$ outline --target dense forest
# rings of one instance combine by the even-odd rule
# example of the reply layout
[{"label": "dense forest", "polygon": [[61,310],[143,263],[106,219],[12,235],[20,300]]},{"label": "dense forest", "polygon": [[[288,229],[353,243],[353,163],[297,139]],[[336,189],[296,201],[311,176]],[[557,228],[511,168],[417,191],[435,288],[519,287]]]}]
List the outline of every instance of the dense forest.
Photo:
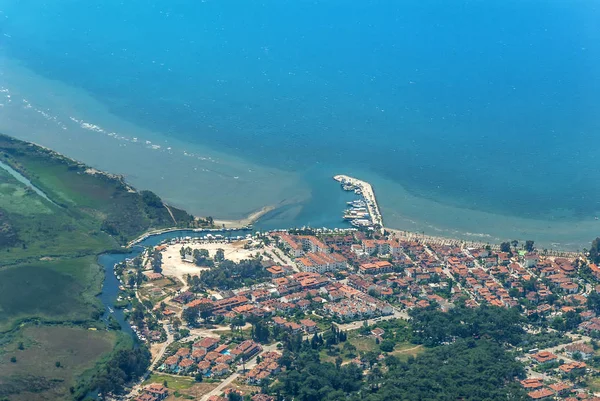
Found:
[{"label": "dense forest", "polygon": [[524,331],[521,326],[523,319],[517,309],[508,309],[484,306],[477,308],[457,307],[447,312],[442,312],[438,310],[416,309],[411,311],[411,323],[413,327],[413,338],[419,343],[429,346],[434,346],[450,342],[457,338],[487,338],[503,344],[517,345],[521,342]]},{"label": "dense forest", "polygon": [[472,340],[460,340],[450,345],[438,347],[426,352],[415,359],[410,359],[406,362],[388,362],[389,371],[385,374],[366,381],[374,383],[366,387],[372,392],[365,391],[364,397],[356,398],[368,401],[411,400],[470,400],[474,401],[487,400],[513,400],[526,399],[526,394],[514,380],[518,378],[524,378],[524,371],[521,365],[497,343],[489,340]]},{"label": "dense forest", "polygon": [[150,363],[151,357],[150,353],[145,346],[132,348],[128,346],[114,351],[108,360],[96,367],[86,379],[81,381],[78,387],[70,389],[74,398],[79,400],[84,398],[91,391],[98,391],[104,394],[112,393],[117,394],[121,392],[125,384],[134,380],[142,376]]},{"label": "dense forest", "polygon": [[526,400],[526,394],[515,380],[524,378],[524,368],[504,346],[509,343],[519,343],[522,339],[522,332],[513,311],[491,307],[472,309],[458,307],[449,313],[444,313],[434,310],[420,310],[413,313],[412,337],[414,342],[426,344],[429,348],[419,356],[401,360],[390,353],[379,359],[371,353],[364,354],[362,360],[368,369],[365,374],[354,362],[343,364],[339,358],[335,364],[322,361],[318,351],[327,344],[320,345],[314,341],[284,341],[284,355],[280,362],[288,368],[268,390],[280,400],[317,401],[349,400],[353,401],[424,400]]}]

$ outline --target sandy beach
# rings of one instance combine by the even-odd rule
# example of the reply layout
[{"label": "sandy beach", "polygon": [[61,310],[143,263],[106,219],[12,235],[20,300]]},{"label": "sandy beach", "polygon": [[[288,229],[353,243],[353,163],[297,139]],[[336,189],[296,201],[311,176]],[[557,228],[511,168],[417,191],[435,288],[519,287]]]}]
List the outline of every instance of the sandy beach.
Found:
[{"label": "sandy beach", "polygon": [[246,218],[238,220],[228,220],[214,219],[214,225],[218,228],[232,228],[230,229],[241,228],[253,224],[257,221],[263,216],[277,207],[274,206],[266,206],[248,215]]}]

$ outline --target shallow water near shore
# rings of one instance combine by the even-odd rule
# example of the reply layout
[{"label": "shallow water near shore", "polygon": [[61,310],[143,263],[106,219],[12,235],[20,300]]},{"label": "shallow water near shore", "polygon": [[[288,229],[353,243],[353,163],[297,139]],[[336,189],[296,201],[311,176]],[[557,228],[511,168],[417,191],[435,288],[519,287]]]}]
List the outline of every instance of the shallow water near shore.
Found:
[{"label": "shallow water near shore", "polygon": [[354,175],[373,184],[387,226],[437,235],[493,242],[509,239],[533,239],[542,246],[575,249],[585,247],[600,231],[598,220],[600,192],[595,144],[600,127],[598,108],[600,54],[599,9],[591,0],[566,4],[560,1],[448,2],[430,0],[401,2],[269,1],[258,4],[230,0],[198,2],[105,2],[91,8],[60,0],[43,5],[34,15],[29,1],[2,5],[3,27],[0,126],[2,132],[39,143],[112,173],[123,174],[135,187],[153,189],[170,203],[196,214],[236,220],[266,205],[279,206],[255,225],[261,229],[297,226],[340,226],[346,195],[330,177],[335,174]]}]

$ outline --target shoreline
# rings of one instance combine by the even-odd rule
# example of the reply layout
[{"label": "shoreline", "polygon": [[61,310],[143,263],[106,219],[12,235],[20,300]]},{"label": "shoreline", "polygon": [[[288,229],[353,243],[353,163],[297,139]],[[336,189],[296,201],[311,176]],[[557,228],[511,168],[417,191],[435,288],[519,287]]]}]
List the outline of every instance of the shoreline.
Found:
[{"label": "shoreline", "polygon": [[223,220],[217,219],[213,220],[213,228],[189,228],[173,227],[150,230],[142,234],[128,243],[124,248],[130,248],[138,244],[148,238],[154,236],[177,231],[210,232],[227,230],[234,231],[244,231],[249,230],[248,226],[256,222],[263,216],[276,208],[277,207],[271,205],[263,207],[244,218],[239,220]]},{"label": "shoreline", "polygon": [[[494,248],[499,248],[499,241],[493,242],[476,241],[454,237],[449,237],[430,235],[424,235],[420,232],[388,227],[383,225],[383,218],[372,185],[366,181],[344,175],[334,175],[334,179],[339,182],[347,182],[357,186],[364,192],[363,196],[368,200],[369,211],[376,217],[372,221],[381,228],[393,233],[400,238],[421,241],[425,243],[467,246],[490,246]],[[249,226],[253,224],[271,211],[276,210],[278,206],[271,204],[254,211],[244,218],[237,220],[214,219],[212,228],[193,228],[171,227],[149,230],[127,243],[123,248],[130,248],[149,237],[177,231],[207,232],[229,230],[250,230]],[[88,168],[87,174],[101,174],[113,179],[117,179],[124,183],[128,188],[132,188],[123,176],[109,173],[90,167],[85,163],[44,146],[35,143],[31,141],[24,141],[40,148],[49,153],[52,157],[63,158],[71,162]],[[577,255],[581,253],[561,248],[547,248],[547,254],[559,256],[571,256]]]},{"label": "shoreline", "polygon": [[255,212],[251,213],[246,217],[242,219],[237,220],[233,220],[213,219],[213,225],[222,227],[224,229],[239,229],[253,224],[266,214],[276,209],[277,207],[272,205],[268,205],[263,207]]},{"label": "shoreline", "polygon": [[[388,231],[395,237],[401,239],[418,241],[424,244],[433,245],[445,245],[458,246],[470,248],[482,248],[488,246],[497,251],[501,248],[499,243],[467,240],[438,236],[426,235],[415,232],[387,227],[383,226],[383,217],[379,209],[375,193],[370,183],[356,178],[345,175],[334,175],[334,180],[343,184],[348,183],[360,188],[363,193],[363,197],[367,200],[367,205],[369,210],[370,218],[374,226],[381,226],[381,232]],[[580,252],[576,252],[557,249],[544,249],[545,253],[550,256],[563,257],[576,257],[582,254]]]}]

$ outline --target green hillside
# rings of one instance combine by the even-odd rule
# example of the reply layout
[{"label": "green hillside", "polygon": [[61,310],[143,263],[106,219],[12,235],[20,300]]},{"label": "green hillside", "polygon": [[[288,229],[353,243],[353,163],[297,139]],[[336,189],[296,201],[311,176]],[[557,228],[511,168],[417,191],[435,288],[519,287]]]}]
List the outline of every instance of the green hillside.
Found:
[{"label": "green hillside", "polygon": [[[148,230],[175,226],[184,227],[196,226],[198,222],[184,211],[165,205],[159,197],[150,191],[138,191],[128,185],[122,177],[103,173],[42,147],[0,135],[0,161],[30,181],[30,185],[0,166],[0,366],[0,399],[71,399],[70,388],[74,385],[80,395],[84,381],[89,381],[90,368],[100,369],[97,364],[111,359],[107,356],[117,343],[124,344],[122,336],[102,330],[92,333],[84,328],[104,328],[98,319],[103,308],[96,296],[101,290],[103,271],[96,261],[97,254],[118,248]],[[60,369],[50,369],[60,358],[63,362]],[[49,327],[62,327],[59,331],[49,331]],[[86,355],[85,361],[77,359],[79,354]],[[69,345],[68,357],[63,347]]]}]

